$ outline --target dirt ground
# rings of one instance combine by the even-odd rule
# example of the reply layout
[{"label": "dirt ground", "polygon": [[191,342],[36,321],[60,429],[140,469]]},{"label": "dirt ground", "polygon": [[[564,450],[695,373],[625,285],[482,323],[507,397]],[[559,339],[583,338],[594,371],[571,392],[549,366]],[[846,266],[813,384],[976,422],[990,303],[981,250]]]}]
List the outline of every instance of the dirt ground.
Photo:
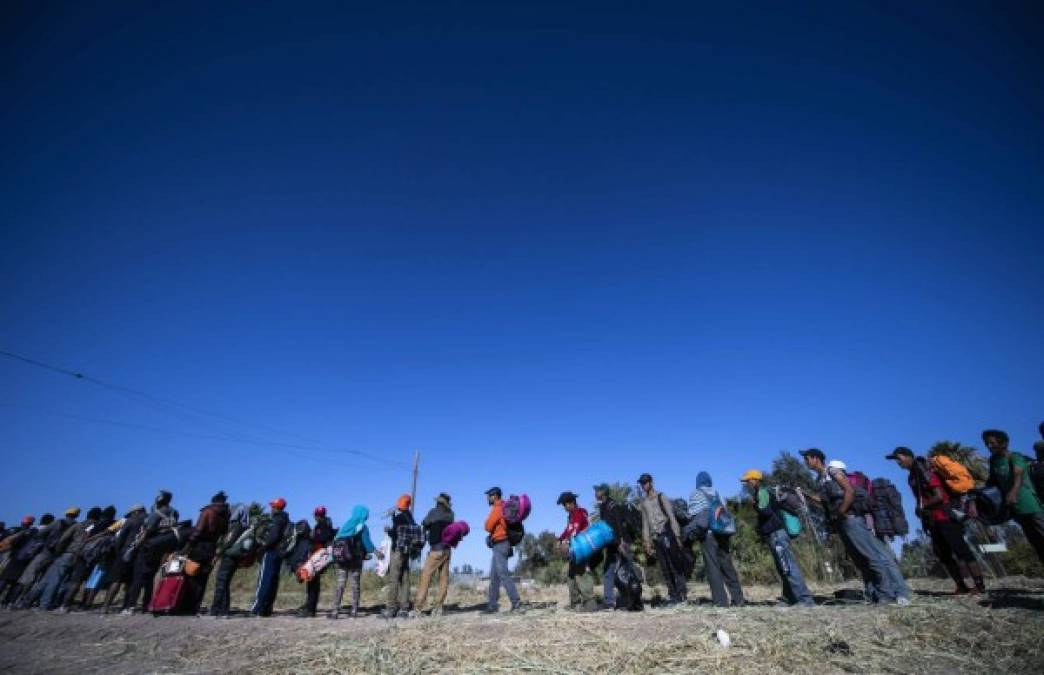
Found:
[{"label": "dirt ground", "polygon": [[[751,606],[723,611],[709,605],[705,586],[693,584],[693,599],[687,607],[666,609],[651,607],[640,613],[604,612],[577,615],[563,609],[564,588],[528,589],[523,597],[532,606],[524,615],[479,616],[477,591],[454,588],[448,613],[441,618],[383,620],[377,616],[380,606],[371,603],[359,619],[297,619],[286,609],[270,619],[124,616],[89,613],[0,612],[0,671],[23,673],[135,673],[300,672],[397,673],[530,671],[564,673],[645,672],[749,672],[1039,673],[1044,662],[1044,580],[1013,578],[995,581],[988,596],[953,597],[948,582],[913,580],[916,598],[910,607],[873,607],[836,598],[832,588],[817,588],[817,609],[775,608],[775,587],[747,588]],[[732,645],[724,648],[714,636],[719,629],[728,632]]]}]

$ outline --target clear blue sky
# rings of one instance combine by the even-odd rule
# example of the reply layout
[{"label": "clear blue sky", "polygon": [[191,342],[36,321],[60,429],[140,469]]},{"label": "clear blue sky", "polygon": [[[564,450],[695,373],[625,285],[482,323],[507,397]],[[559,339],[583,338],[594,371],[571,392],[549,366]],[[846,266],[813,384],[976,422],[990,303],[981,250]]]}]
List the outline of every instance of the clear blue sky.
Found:
[{"label": "clear blue sky", "polygon": [[[217,488],[240,500],[285,496],[295,518],[324,502],[339,522],[356,502],[379,512],[408,487],[408,472],[343,451],[359,451],[403,463],[422,450],[421,505],[446,489],[474,530],[459,559],[487,566],[481,531],[489,485],[531,493],[536,505],[529,528],[562,527],[556,494],[572,488],[589,504],[591,484],[651,472],[670,495],[687,494],[699,469],[709,470],[728,495],[745,468],[766,466],[780,450],[816,446],[871,474],[903,478],[881,455],[899,443],[921,450],[943,437],[975,444],[984,426],[1008,428],[1016,448],[1029,450],[1044,412],[1044,77],[1040,10],[1031,3],[932,3],[754,4],[728,9],[687,2],[637,10],[574,10],[561,4],[407,4],[181,3],[173,4],[8,2],[0,22],[1,348],[194,407],[247,421],[249,427],[196,415],[5,359],[0,360],[0,516],[10,522],[26,512],[150,500],[159,486],[172,489],[182,513],[194,513]],[[243,436],[312,450],[240,442]]]}]

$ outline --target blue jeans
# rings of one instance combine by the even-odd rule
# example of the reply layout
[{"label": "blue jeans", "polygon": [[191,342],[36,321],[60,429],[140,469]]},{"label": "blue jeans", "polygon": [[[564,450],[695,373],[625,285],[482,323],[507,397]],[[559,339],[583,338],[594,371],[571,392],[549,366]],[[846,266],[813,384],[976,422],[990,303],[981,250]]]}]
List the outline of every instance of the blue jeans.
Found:
[{"label": "blue jeans", "polygon": [[61,603],[62,599],[60,593],[71,570],[75,561],[75,555],[70,553],[64,553],[55,560],[45,574],[42,580],[41,593],[39,597],[39,606],[44,609],[54,609]]},{"label": "blue jeans", "polygon": [[806,585],[797,560],[791,548],[790,537],[785,530],[781,529],[772,533],[767,540],[778,572],[782,583],[782,591],[784,598],[788,603],[810,606],[814,605],[813,597]]},{"label": "blue jeans", "polygon": [[912,593],[903,576],[899,568],[899,562],[897,557],[889,542],[881,538],[875,537],[875,539],[884,553],[887,559],[886,571],[892,585],[896,589],[897,597],[911,599]]},{"label": "blue jeans", "polygon": [[271,616],[274,603],[278,589],[280,568],[282,561],[278,551],[270,550],[263,554],[259,570],[255,600],[250,612],[259,616]]},{"label": "blue jeans", "polygon": [[901,592],[894,582],[897,576],[901,579],[896,563],[867,526],[864,517],[848,515],[840,522],[841,538],[850,557],[859,569],[863,577],[865,589],[869,599],[874,602],[894,602]]},{"label": "blue jeans", "polygon": [[488,608],[493,611],[497,611],[499,600],[500,585],[503,584],[513,608],[521,602],[518,593],[508,569],[508,559],[513,551],[509,540],[504,540],[494,544],[492,548],[492,557],[488,597]]}]

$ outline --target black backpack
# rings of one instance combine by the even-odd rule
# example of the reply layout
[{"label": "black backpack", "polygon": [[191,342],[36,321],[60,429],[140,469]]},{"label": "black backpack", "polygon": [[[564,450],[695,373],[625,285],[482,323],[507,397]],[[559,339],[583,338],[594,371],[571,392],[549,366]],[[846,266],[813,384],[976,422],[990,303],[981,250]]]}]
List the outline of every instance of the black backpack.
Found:
[{"label": "black backpack", "polygon": [[635,567],[626,557],[622,557],[617,568],[615,577],[613,581],[618,593],[617,606],[628,611],[639,611],[643,610],[642,595],[642,582]]},{"label": "black backpack", "polygon": [[906,536],[909,532],[909,525],[903,508],[901,495],[893,483],[885,478],[877,478],[872,481],[871,498],[869,502],[871,513],[873,517],[875,530],[878,535],[891,536]]},{"label": "black backpack", "polygon": [[277,549],[280,556],[284,558],[288,558],[292,556],[297,548],[298,539],[310,539],[311,528],[306,520],[300,520],[295,524],[287,523],[282,539],[279,544]]},{"label": "black backpack", "polygon": [[525,535],[525,530],[522,522],[516,523],[508,523],[507,528],[507,534],[509,543],[513,546],[519,545],[522,541]]},{"label": "black backpack", "polygon": [[96,536],[89,540],[84,546],[82,553],[83,558],[88,565],[93,565],[106,559],[115,550],[115,534],[111,533],[105,533]]},{"label": "black backpack", "polygon": [[689,522],[690,518],[688,511],[688,505],[687,500],[681,498],[671,499],[670,504],[675,518],[679,525],[679,529],[685,526]]},{"label": "black backpack", "polygon": [[365,559],[366,553],[365,548],[362,542],[362,533],[353,536],[335,539],[332,545],[331,556],[334,561],[342,566],[361,565]]}]

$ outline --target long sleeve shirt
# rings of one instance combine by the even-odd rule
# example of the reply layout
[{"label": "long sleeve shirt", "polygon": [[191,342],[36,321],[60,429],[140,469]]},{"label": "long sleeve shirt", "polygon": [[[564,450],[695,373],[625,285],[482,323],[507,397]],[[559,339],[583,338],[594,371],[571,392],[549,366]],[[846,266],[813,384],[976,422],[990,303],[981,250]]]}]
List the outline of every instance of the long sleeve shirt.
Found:
[{"label": "long sleeve shirt", "polygon": [[675,537],[680,540],[680,528],[674,515],[672,505],[667,497],[653,488],[648,494],[641,499],[640,506],[642,517],[643,542],[650,547],[654,542],[656,537],[663,532],[669,526]]},{"label": "long sleeve shirt", "polygon": [[485,529],[490,535],[491,540],[495,543],[505,540],[508,536],[507,531],[507,524],[503,515],[502,501],[498,500],[493,504],[485,523]]},{"label": "long sleeve shirt", "polygon": [[588,514],[586,510],[578,506],[568,515],[566,527],[558,537],[558,541],[566,541],[588,528],[589,524]]}]

